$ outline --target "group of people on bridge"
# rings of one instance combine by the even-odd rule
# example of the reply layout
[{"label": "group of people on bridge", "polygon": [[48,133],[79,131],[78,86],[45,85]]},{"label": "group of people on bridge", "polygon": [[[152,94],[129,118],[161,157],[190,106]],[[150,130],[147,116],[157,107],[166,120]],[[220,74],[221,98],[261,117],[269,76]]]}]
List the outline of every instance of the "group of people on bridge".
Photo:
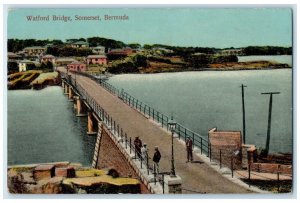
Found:
[{"label": "group of people on bridge", "polygon": [[[142,144],[142,141],[138,138],[140,137],[135,137],[134,144],[135,150],[135,154],[142,160],[148,160],[148,150],[147,145],[146,143]],[[152,162],[153,160],[153,173],[159,174],[159,164],[161,157],[160,150],[159,152],[158,146],[155,146],[155,151],[153,155]]]},{"label": "group of people on bridge", "polygon": [[[145,142],[144,145],[138,136],[136,137],[135,138],[134,143],[135,153],[137,157],[143,161],[148,161],[148,150],[147,145]],[[158,146],[155,146],[154,151],[155,149],[152,160],[153,162],[153,173],[159,174],[159,163],[161,158],[161,154],[158,148]],[[193,142],[190,137],[187,137],[186,142],[185,140],[187,155],[187,163],[189,162],[193,162]]]}]

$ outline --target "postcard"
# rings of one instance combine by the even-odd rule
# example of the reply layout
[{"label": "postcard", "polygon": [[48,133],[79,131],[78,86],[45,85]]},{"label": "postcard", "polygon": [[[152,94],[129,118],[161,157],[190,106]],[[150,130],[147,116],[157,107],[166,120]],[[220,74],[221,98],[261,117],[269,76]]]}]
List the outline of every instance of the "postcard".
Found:
[{"label": "postcard", "polygon": [[87,7],[19,7],[9,6],[7,13],[7,59],[7,188],[10,194],[152,194],[170,195],[196,194],[204,198],[206,194],[272,194],[279,193],[292,194],[294,178],[293,165],[293,7],[181,7],[163,7],[149,8],[145,7],[103,8],[95,6]]}]

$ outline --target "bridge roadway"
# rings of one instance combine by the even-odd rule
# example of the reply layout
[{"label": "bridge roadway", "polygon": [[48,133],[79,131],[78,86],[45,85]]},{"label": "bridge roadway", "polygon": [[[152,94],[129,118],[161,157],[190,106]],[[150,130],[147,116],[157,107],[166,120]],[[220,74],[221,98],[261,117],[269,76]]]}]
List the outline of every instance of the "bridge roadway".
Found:
[{"label": "bridge roadway", "polygon": [[[139,136],[143,143],[147,143],[149,150],[149,158],[151,158],[150,162],[152,165],[152,158],[154,151],[154,146],[158,146],[162,156],[160,163],[160,171],[170,171],[171,161],[171,138],[170,133],[167,132],[155,123],[151,122],[143,115],[126,104],[116,96],[112,94],[100,86],[94,81],[89,78],[76,74],[76,82],[82,86],[112,117],[132,139],[136,136]],[[214,170],[200,159],[200,157],[194,156],[195,163],[186,163],[186,153],[185,146],[176,139],[174,139],[175,168],[178,175],[182,178],[182,183],[183,193],[207,193],[214,194],[237,193],[249,193],[250,191],[239,185],[232,182]]]}]

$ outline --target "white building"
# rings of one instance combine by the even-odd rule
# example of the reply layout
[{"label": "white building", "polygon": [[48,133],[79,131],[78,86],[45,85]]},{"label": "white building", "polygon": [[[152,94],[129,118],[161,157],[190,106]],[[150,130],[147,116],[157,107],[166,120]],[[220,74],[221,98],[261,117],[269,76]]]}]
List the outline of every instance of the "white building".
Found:
[{"label": "white building", "polygon": [[105,54],[105,47],[103,46],[98,46],[96,47],[91,47],[93,53],[96,54]]},{"label": "white building", "polygon": [[27,68],[28,64],[34,64],[34,62],[27,60],[23,60],[19,62],[18,64],[19,70],[19,72],[23,72],[27,71]]}]

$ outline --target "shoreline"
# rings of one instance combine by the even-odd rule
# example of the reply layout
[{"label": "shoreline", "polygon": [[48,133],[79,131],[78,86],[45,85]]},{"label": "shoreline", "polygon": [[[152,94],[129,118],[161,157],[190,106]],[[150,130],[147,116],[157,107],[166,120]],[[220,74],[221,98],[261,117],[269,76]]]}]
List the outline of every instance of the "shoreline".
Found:
[{"label": "shoreline", "polygon": [[175,70],[157,71],[151,71],[153,72],[148,71],[142,72],[128,73],[124,73],[112,74],[112,76],[116,75],[129,74],[151,74],[168,73],[187,72],[194,72],[211,71],[221,71],[219,72],[226,71],[254,71],[267,70],[271,70],[288,69],[294,69],[291,67],[273,67],[265,68],[261,67],[263,68],[192,68],[180,70]]}]

